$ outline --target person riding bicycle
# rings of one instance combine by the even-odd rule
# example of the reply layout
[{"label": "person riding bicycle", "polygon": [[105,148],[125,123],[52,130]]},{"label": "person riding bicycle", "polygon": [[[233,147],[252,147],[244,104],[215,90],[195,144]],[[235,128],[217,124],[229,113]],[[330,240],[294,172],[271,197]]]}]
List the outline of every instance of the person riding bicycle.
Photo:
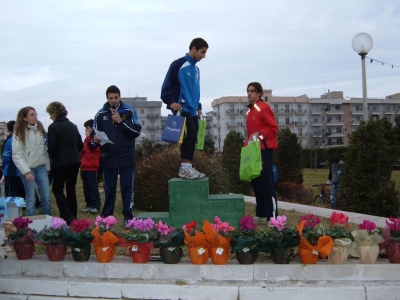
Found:
[{"label": "person riding bicycle", "polygon": [[340,186],[339,188],[340,182],[340,176],[343,171],[344,166],[344,162],[342,161],[337,157],[335,157],[332,164],[330,168],[330,172],[328,178],[327,184],[328,184],[332,183],[331,194],[330,203],[331,201],[331,208],[335,208],[337,200],[337,193],[339,192]]}]

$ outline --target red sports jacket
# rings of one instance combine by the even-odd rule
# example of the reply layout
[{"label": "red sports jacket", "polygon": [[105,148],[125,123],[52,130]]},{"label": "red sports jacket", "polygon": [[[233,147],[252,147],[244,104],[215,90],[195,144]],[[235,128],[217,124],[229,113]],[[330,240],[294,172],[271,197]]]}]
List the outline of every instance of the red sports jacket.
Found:
[{"label": "red sports jacket", "polygon": [[[278,127],[275,120],[274,114],[270,106],[260,99],[253,104],[248,105],[249,109],[246,115],[247,136],[249,137],[256,132],[261,132],[259,137],[261,149],[265,149],[265,146],[262,140],[263,139],[265,140],[268,147],[268,149],[275,150],[278,148],[277,143]],[[247,139],[243,145],[246,146],[247,144]]]},{"label": "red sports jacket", "polygon": [[85,137],[84,145],[84,149],[80,152],[81,158],[81,165],[80,167],[82,171],[98,171],[100,164],[100,147],[98,147],[93,150],[92,151],[89,147],[89,142],[92,140],[90,136]]}]

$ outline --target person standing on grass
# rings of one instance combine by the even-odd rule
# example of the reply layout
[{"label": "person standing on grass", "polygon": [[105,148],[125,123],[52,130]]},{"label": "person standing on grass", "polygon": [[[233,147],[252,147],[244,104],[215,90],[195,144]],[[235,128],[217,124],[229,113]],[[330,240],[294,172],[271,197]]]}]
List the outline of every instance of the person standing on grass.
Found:
[{"label": "person standing on grass", "polygon": [[115,206],[117,182],[119,174],[120,180],[121,191],[123,206],[124,223],[133,218],[133,196],[134,168],[136,163],[135,152],[135,139],[140,135],[141,127],[137,115],[136,110],[130,106],[123,103],[120,99],[121,93],[117,86],[113,85],[107,88],[106,93],[107,101],[95,116],[93,127],[95,134],[93,140],[99,146],[102,141],[97,135],[101,132],[106,134],[109,141],[101,144],[100,151],[100,165],[103,170],[104,178],[105,201],[103,209],[101,213],[102,218],[113,215]]},{"label": "person standing on grass", "polygon": [[205,174],[198,171],[192,166],[195,149],[198,127],[198,119],[202,113],[200,101],[200,73],[199,69],[195,64],[205,58],[208,47],[207,42],[201,38],[194,38],[190,44],[188,53],[183,57],[178,59],[171,63],[162,86],[161,94],[161,98],[166,105],[167,103],[167,109],[171,109],[174,114],[180,111],[182,116],[186,118],[186,131],[180,148],[181,154],[181,165],[178,176],[187,179],[197,179],[205,177]]},{"label": "person standing on grass", "polygon": [[91,119],[84,123],[86,137],[84,143],[84,149],[80,152],[81,158],[81,166],[83,184],[84,194],[86,205],[85,209],[82,210],[83,213],[89,212],[93,214],[99,213],[100,207],[100,197],[97,180],[98,172],[100,164],[100,147],[96,146],[91,136],[93,124],[93,120]]},{"label": "person standing on grass", "polygon": [[[48,132],[48,148],[51,159],[52,179],[52,190],[56,200],[60,215],[69,225],[73,220],[77,218],[77,207],[76,186],[80,163],[81,162],[79,153],[83,147],[83,143],[80,135],[77,126],[67,118],[68,112],[63,104],[59,102],[51,102],[46,109],[54,123],[49,125]],[[66,196],[64,193],[64,185],[66,188]]]},{"label": "person standing on grass", "polygon": [[338,157],[334,157],[332,165],[331,165],[327,183],[328,184],[332,183],[331,193],[330,200],[331,208],[335,208],[337,200],[337,195],[339,191],[340,187],[340,176],[344,168],[344,163]]},{"label": "person standing on grass", "polygon": [[246,115],[246,123],[248,140],[244,143],[244,147],[250,142],[254,140],[260,141],[262,160],[262,170],[260,176],[251,180],[251,185],[254,191],[256,199],[256,215],[255,220],[260,221],[264,220],[269,221],[271,217],[275,217],[278,215],[276,191],[275,190],[273,170],[273,151],[277,149],[277,143],[278,127],[275,120],[274,114],[269,105],[262,100],[263,90],[262,85],[257,82],[250,82],[247,87],[247,92],[249,104],[248,107],[249,109]]},{"label": "person standing on grass", "polygon": [[7,129],[9,133],[6,139],[3,143],[1,151],[2,155],[3,175],[1,181],[1,182],[5,184],[5,197],[20,197],[25,198],[25,193],[22,181],[20,177],[20,173],[14,162],[12,158],[12,140],[15,121],[9,121],[7,124]]},{"label": "person standing on grass", "polygon": [[12,158],[19,171],[25,189],[26,215],[31,216],[36,215],[36,209],[35,205],[36,199],[35,191],[37,186],[40,194],[41,214],[47,215],[51,215],[50,192],[48,173],[50,169],[50,162],[45,139],[46,133],[41,122],[37,120],[37,114],[33,107],[28,106],[23,108],[18,112],[12,142]]}]

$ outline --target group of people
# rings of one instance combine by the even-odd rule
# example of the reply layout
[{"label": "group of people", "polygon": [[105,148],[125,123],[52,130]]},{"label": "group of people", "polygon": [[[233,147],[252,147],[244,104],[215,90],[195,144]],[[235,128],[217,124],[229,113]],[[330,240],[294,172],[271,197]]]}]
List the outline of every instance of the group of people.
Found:
[{"label": "group of people", "polygon": [[[112,85],[106,89],[106,102],[93,119],[84,123],[86,137],[83,143],[76,125],[67,118],[68,111],[61,102],[51,102],[46,109],[53,121],[46,132],[33,107],[24,107],[18,113],[10,142],[6,142],[10,147],[4,155],[11,158],[16,168],[9,167],[9,173],[5,174],[6,181],[8,176],[13,176],[22,181],[25,190],[26,210],[28,216],[36,214],[35,201],[35,188],[38,187],[42,214],[51,214],[49,173],[51,166],[52,188],[61,217],[69,224],[77,217],[77,200],[75,190],[79,169],[82,170],[86,206],[83,212],[99,213],[100,199],[97,184],[98,169],[103,170],[105,199],[101,216],[106,217],[114,214],[117,182],[119,175],[123,208],[124,222],[133,219],[135,150],[135,139],[141,134],[141,127],[135,109],[121,101],[121,94],[118,86]],[[203,38],[194,38],[190,44],[188,53],[171,63],[161,88],[161,99],[175,115],[179,111],[186,120],[186,129],[180,149],[180,156],[181,165],[178,173],[179,177],[190,180],[204,178],[205,174],[196,170],[193,164],[198,127],[198,120],[203,111],[200,101],[200,71],[196,64],[205,57],[209,46]],[[249,104],[246,119],[248,141],[255,139],[260,141],[263,167],[261,175],[251,181],[256,198],[256,220],[268,221],[277,215],[277,205],[272,166],[273,152],[277,147],[278,128],[271,107],[262,100],[263,89],[260,83],[252,82],[247,85],[247,91]],[[64,195],[64,185],[67,191]]]}]

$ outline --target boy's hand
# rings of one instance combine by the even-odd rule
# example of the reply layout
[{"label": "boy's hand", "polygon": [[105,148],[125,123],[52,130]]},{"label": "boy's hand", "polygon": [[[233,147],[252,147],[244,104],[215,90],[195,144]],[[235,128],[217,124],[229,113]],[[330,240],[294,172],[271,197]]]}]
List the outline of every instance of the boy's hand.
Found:
[{"label": "boy's hand", "polygon": [[100,144],[101,140],[99,139],[98,138],[96,135],[93,137],[93,141],[96,143]]}]

